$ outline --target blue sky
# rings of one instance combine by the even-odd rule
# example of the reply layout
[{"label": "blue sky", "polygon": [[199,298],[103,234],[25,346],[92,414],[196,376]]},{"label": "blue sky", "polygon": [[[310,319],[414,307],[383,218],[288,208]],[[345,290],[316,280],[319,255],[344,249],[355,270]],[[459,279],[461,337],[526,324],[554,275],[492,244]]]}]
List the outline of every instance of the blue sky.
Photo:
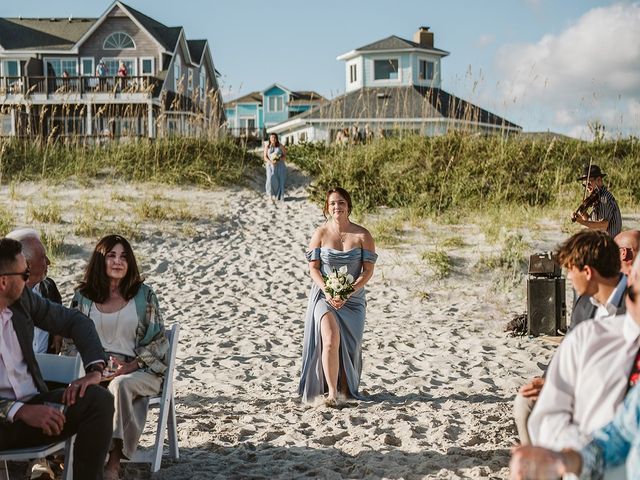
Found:
[{"label": "blue sky", "polygon": [[[442,62],[444,89],[515,121],[529,131],[550,130],[588,138],[588,122],[598,120],[605,124],[610,135],[636,133],[640,124],[640,4],[626,1],[586,0],[450,0],[446,2],[426,0],[325,0],[321,2],[298,0],[275,0],[268,2],[253,0],[185,0],[181,2],[158,0],[128,0],[128,4],[168,26],[182,25],[189,38],[205,38],[210,41],[215,64],[221,75],[226,100],[278,82],[293,90],[315,90],[328,98],[344,92],[344,65],[335,58],[342,53],[393,34],[410,39],[419,25],[430,26],[435,35],[435,46],[451,52]],[[71,0],[22,0],[18,2],[2,2],[1,16],[54,16],[97,17],[111,2]]]}]

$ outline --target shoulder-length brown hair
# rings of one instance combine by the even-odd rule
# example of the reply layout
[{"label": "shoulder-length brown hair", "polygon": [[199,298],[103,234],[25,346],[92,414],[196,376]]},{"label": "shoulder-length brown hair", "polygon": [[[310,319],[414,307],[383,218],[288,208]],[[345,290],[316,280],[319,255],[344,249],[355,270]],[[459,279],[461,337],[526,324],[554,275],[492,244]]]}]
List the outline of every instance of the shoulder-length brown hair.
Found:
[{"label": "shoulder-length brown hair", "polygon": [[329,216],[329,198],[331,194],[336,193],[343,197],[346,200],[348,208],[348,215],[350,215],[352,211],[352,200],[350,195],[344,188],[340,187],[336,187],[329,189],[326,195],[323,210],[323,214],[326,220]]},{"label": "shoulder-length brown hair", "polygon": [[140,275],[136,260],[131,245],[124,237],[117,235],[107,235],[100,240],[96,246],[90,258],[84,274],[83,280],[78,287],[80,293],[91,300],[97,303],[102,303],[108,299],[109,295],[110,280],[107,276],[105,263],[107,254],[118,244],[122,245],[124,249],[128,266],[126,274],[119,284],[119,289],[122,296],[128,301],[135,296],[143,282],[143,278]]}]

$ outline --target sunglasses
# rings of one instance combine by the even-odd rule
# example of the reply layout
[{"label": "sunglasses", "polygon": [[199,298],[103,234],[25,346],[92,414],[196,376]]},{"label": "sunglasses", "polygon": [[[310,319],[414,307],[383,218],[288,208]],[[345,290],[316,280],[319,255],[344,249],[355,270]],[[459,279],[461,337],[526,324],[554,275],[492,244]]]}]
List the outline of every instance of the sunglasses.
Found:
[{"label": "sunglasses", "polygon": [[23,280],[23,281],[27,282],[29,278],[30,274],[30,269],[28,268],[23,272],[4,273],[0,273],[0,276],[21,276]]},{"label": "sunglasses", "polygon": [[631,302],[635,303],[637,294],[636,293],[631,285],[628,285],[626,288],[626,293],[628,297]]}]

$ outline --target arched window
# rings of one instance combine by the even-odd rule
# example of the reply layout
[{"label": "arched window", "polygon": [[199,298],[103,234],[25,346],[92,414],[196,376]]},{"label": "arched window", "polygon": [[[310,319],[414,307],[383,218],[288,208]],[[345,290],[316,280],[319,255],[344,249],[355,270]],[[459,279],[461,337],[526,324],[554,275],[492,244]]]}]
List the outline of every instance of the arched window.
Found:
[{"label": "arched window", "polygon": [[135,44],[132,38],[127,34],[123,32],[115,32],[106,38],[103,45],[103,49],[108,50],[135,49]]}]

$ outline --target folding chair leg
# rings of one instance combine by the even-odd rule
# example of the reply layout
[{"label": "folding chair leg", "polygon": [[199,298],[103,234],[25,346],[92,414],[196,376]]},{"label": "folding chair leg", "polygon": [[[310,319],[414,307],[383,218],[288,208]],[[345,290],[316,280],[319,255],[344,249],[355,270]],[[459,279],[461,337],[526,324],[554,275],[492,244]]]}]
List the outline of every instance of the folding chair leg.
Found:
[{"label": "folding chair leg", "polygon": [[160,405],[159,417],[157,427],[152,459],[151,460],[151,472],[153,473],[157,472],[160,468],[164,445],[165,432],[167,425],[168,414],[167,409],[170,405],[170,401],[165,405]]},{"label": "folding chair leg", "polygon": [[169,408],[168,429],[169,451],[171,459],[176,460],[179,458],[179,451],[177,435],[177,425],[176,421],[174,401],[173,396],[170,401]]},{"label": "folding chair leg", "polygon": [[0,480],[10,480],[9,477],[8,466],[6,461],[3,461],[2,464],[3,467],[4,468],[0,469]]},{"label": "folding chair leg", "polygon": [[75,435],[66,440],[65,445],[65,452],[64,469],[63,473],[62,480],[73,480],[73,461],[74,451]]}]

